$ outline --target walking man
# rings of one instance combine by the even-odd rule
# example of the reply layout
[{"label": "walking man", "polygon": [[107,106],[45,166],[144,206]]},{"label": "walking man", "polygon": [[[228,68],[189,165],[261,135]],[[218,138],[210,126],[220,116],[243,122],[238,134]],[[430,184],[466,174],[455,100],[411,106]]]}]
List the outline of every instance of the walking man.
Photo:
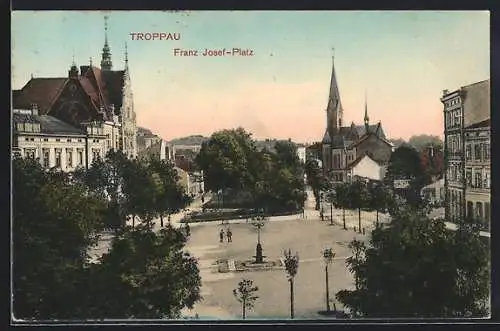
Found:
[{"label": "walking man", "polygon": [[232,233],[229,227],[227,230],[227,236],[228,242],[232,242]]},{"label": "walking man", "polygon": [[221,229],[219,235],[220,239],[220,243],[222,243],[224,239],[224,231],[225,230]]},{"label": "walking man", "polygon": [[188,223],[185,223],[185,228],[186,236],[189,237],[190,235],[190,227]]}]

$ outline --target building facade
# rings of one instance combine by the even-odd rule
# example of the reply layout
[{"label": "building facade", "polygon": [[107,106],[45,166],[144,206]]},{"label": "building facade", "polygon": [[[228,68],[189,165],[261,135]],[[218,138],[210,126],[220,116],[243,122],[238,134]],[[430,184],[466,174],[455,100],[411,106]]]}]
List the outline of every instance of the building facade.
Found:
[{"label": "building facade", "polygon": [[[25,138],[26,132],[17,128],[19,123],[19,128],[30,121],[40,122],[41,131],[37,133],[44,143],[52,140],[42,137],[45,125],[47,131],[51,131],[51,125],[57,122],[56,131],[62,126],[61,122],[74,128],[74,132],[81,132],[86,138],[85,153],[87,166],[91,164],[91,160],[96,156],[103,157],[110,149],[119,150],[132,159],[137,156],[136,135],[136,118],[133,101],[128,63],[128,55],[125,49],[125,63],[124,70],[112,70],[111,54],[107,38],[107,20],[105,26],[105,40],[100,68],[93,66],[91,62],[78,68],[74,60],[69,70],[67,77],[43,78],[31,78],[22,89],[13,91],[13,109],[20,109],[16,113],[17,120],[13,140],[19,142]],[[58,142],[57,156],[61,149],[75,149],[70,138],[61,138]],[[66,162],[65,156],[73,161],[72,153],[61,152],[61,162]],[[27,116],[26,110],[31,110],[31,117]]]},{"label": "building facade", "polygon": [[484,226],[488,229],[491,219],[491,197],[490,193],[491,181],[491,174],[490,141],[491,133],[490,119],[471,125],[465,128],[465,168],[466,188],[465,192],[466,216],[475,218],[483,221]]},{"label": "building facade", "polygon": [[[474,175],[478,173],[472,170],[476,165],[484,169],[484,161],[479,165],[473,162],[472,148],[476,145],[473,141],[474,139],[485,138],[484,134],[485,130],[489,132],[489,128],[481,129],[476,126],[490,119],[490,81],[487,80],[468,85],[451,92],[444,89],[441,101],[444,107],[445,163],[445,175],[444,179],[445,189],[445,216],[447,220],[461,219],[468,215],[466,208],[467,181],[468,175],[474,185]],[[481,219],[484,215],[484,200],[480,200],[482,211]],[[483,131],[483,136],[475,136],[476,131]],[[477,179],[481,182],[484,177],[478,175]]]},{"label": "building facade", "polygon": [[328,103],[326,111],[327,119],[327,126],[322,141],[322,162],[324,174],[329,177],[334,184],[348,181],[348,175],[352,168],[352,164],[359,161],[363,156],[367,155],[378,164],[385,166],[387,165],[394,147],[391,142],[387,141],[381,122],[374,124],[370,124],[366,96],[365,101],[364,124],[358,125],[352,123],[348,126],[343,126],[343,115],[344,111],[341,101],[335,71],[334,61],[332,61],[332,70]]}]

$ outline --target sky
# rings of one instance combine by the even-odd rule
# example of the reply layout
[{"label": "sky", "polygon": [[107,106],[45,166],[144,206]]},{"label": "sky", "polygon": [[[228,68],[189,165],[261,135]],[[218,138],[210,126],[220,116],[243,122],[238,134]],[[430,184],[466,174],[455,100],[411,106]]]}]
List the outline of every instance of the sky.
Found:
[{"label": "sky", "polygon": [[[108,37],[114,69],[123,70],[125,47],[127,43],[130,73],[138,125],[149,129],[166,140],[196,134],[208,136],[218,130],[242,127],[251,132],[255,138],[291,139],[300,142],[320,141],[326,128],[326,111],[333,54],[337,79],[344,111],[344,123],[362,123],[366,96],[370,123],[381,121],[388,138],[406,138],[418,134],[443,135],[443,118],[440,98],[444,89],[452,90],[490,77],[489,11],[295,11],[201,11],[179,12],[118,11],[44,12],[18,11],[12,13],[12,89],[22,88],[32,77],[66,77],[74,56],[77,65],[87,65],[92,57],[93,65],[99,65],[104,41],[104,15],[108,16]],[[239,48],[253,50],[253,56],[201,56],[205,49],[223,49]],[[132,33],[170,33],[180,40],[133,40]],[[198,50],[198,56],[175,56],[175,48]]]}]

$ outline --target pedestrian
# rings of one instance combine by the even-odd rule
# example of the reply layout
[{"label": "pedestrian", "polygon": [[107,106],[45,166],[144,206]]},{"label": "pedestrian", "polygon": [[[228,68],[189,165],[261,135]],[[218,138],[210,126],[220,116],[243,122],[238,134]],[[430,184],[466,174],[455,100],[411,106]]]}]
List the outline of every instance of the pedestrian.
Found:
[{"label": "pedestrian", "polygon": [[188,223],[185,223],[185,228],[186,236],[189,237],[190,235],[190,227]]},{"label": "pedestrian", "polygon": [[227,230],[227,236],[228,242],[232,242],[232,233],[229,227]]},{"label": "pedestrian", "polygon": [[225,230],[221,229],[219,235],[220,239],[220,243],[222,243],[224,239],[224,231]]}]

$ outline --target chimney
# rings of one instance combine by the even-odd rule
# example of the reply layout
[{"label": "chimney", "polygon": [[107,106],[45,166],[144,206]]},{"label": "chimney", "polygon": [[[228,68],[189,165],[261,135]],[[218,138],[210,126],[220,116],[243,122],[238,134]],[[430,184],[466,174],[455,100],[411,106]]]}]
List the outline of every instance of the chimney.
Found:
[{"label": "chimney", "polygon": [[38,107],[36,103],[32,103],[31,106],[31,114],[34,115],[38,115]]},{"label": "chimney", "polygon": [[445,96],[450,92],[448,91],[450,90],[446,89],[444,90],[443,91],[443,96]]}]

